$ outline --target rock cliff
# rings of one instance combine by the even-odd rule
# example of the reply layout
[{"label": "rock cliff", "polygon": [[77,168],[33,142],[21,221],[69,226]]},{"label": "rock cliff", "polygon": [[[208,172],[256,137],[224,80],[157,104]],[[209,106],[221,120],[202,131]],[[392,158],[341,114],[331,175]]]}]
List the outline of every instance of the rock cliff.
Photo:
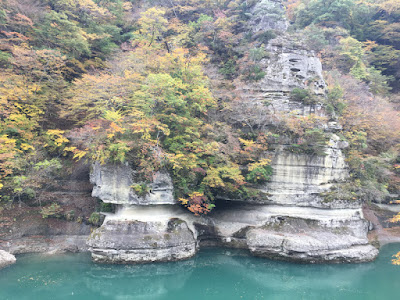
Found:
[{"label": "rock cliff", "polygon": [[[370,225],[363,217],[360,203],[348,203],[341,201],[325,204],[310,191],[321,192],[329,187],[327,180],[336,174],[331,165],[321,166],[314,172],[306,171],[309,164],[301,156],[296,159],[292,157],[291,162],[303,175],[301,185],[294,175],[291,180],[284,176],[287,186],[294,186],[284,194],[277,193],[277,199],[267,200],[263,203],[235,203],[216,210],[207,216],[195,217],[175,204],[129,205],[121,205],[116,214],[108,214],[102,226],[91,234],[88,243],[94,260],[100,262],[143,262],[176,260],[192,257],[200,246],[218,246],[248,249],[254,255],[298,261],[315,262],[358,262],[374,260],[379,251],[368,243],[367,234]],[[98,165],[92,170],[116,173],[121,167],[108,165],[103,167]],[[271,185],[277,187],[281,165],[277,163],[273,165],[275,170]],[[123,188],[130,190],[129,185]],[[304,189],[304,181],[308,185]]]},{"label": "rock cliff", "polygon": [[[157,173],[150,192],[144,196],[137,196],[132,187],[135,183],[135,172],[127,165],[94,165],[91,179],[94,184],[93,195],[107,202],[119,205],[119,211],[114,215],[107,215],[103,225],[90,236],[89,243],[94,261],[125,262],[164,261],[188,258],[196,253],[198,247],[212,245],[248,249],[253,255],[289,260],[309,262],[360,262],[373,260],[379,251],[368,243],[367,235],[370,225],[364,218],[360,202],[343,199],[328,200],[322,195],[336,185],[347,181],[348,171],[342,149],[347,146],[332,132],[341,127],[334,122],[326,122],[322,127],[330,138],[322,154],[301,154],[290,152],[285,145],[277,145],[272,155],[273,174],[271,180],[258,188],[263,197],[255,201],[230,199],[206,216],[196,217],[180,209],[174,199],[172,182],[167,173]],[[307,89],[319,100],[325,96],[326,85],[323,79],[321,63],[312,51],[307,50],[286,32],[287,26],[281,1],[263,0],[254,7],[250,23],[254,32],[272,30],[280,31],[280,36],[263,46],[268,56],[259,61],[265,73],[264,78],[240,88],[244,105],[253,106],[267,103],[265,113],[291,116],[326,115],[322,101],[307,103],[291,99],[290,93],[294,88]]]}]

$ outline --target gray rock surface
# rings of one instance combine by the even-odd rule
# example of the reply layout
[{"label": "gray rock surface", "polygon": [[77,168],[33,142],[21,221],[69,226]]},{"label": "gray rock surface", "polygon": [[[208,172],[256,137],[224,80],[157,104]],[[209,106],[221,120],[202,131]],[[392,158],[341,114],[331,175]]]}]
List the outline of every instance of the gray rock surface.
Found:
[{"label": "gray rock surface", "polygon": [[378,250],[370,245],[367,238],[369,223],[364,218],[361,209],[324,209],[305,207],[290,207],[267,205],[248,205],[241,206],[233,206],[212,214],[208,217],[200,220],[195,224],[200,246],[216,246],[247,249],[254,255],[272,258],[306,262],[361,262],[373,260],[378,255]]},{"label": "gray rock surface", "polygon": [[135,181],[135,172],[129,165],[121,164],[109,164],[101,165],[98,161],[93,165],[90,177],[90,182],[95,185],[91,196],[100,198],[103,202],[117,204],[138,204],[142,205],[163,204],[173,204],[177,203],[172,194],[173,188],[171,177],[167,173],[157,172],[154,176],[154,180],[149,186],[150,192],[142,196],[137,195],[131,185],[142,183]]},{"label": "gray rock surface", "polygon": [[17,261],[16,260],[15,256],[3,250],[0,250],[0,269],[12,264],[13,264]]},{"label": "gray rock surface", "polygon": [[49,253],[51,254],[69,252],[88,252],[87,240],[89,232],[81,235],[51,235],[23,237],[12,241],[7,249],[10,252],[14,254],[35,253]]},{"label": "gray rock surface", "polygon": [[[314,52],[303,47],[289,35],[285,34],[274,39],[266,45],[261,45],[265,50],[268,55],[257,64],[262,68],[265,75],[261,80],[240,87],[237,91],[241,96],[241,101],[249,106],[261,104],[268,107],[267,113],[273,114],[280,113],[291,113],[291,115],[303,115],[315,114],[318,116],[325,116],[325,110],[321,100],[313,103],[306,103],[292,99],[289,94],[296,88],[307,90],[316,97],[324,97],[326,93],[326,84],[323,78],[321,62]],[[333,130],[338,127],[333,124],[331,130]]]},{"label": "gray rock surface", "polygon": [[284,8],[281,0],[260,0],[254,7],[251,12],[251,17],[249,22],[252,27],[254,32],[269,30],[274,30],[282,32],[286,31],[288,27],[288,23],[285,17],[285,13]]},{"label": "gray rock surface", "polygon": [[[246,235],[248,245],[250,250],[254,255],[274,258],[295,260],[307,262],[362,262],[374,260],[378,253],[378,250],[369,244],[365,234],[368,229],[368,223],[364,220],[344,222],[335,226],[329,227],[314,221],[296,218],[278,218],[272,220],[263,226],[259,228],[249,230]],[[358,230],[360,226],[364,227],[364,230]]]},{"label": "gray rock surface", "polygon": [[337,201],[326,201],[321,195],[321,193],[327,192],[334,184],[344,182],[349,175],[348,168],[341,147],[343,147],[342,143],[337,136],[333,134],[330,141],[325,150],[326,155],[322,156],[301,154],[296,154],[285,151],[277,151],[272,163],[273,173],[271,180],[260,188],[261,191],[269,195],[262,203],[286,205],[315,207],[326,208],[360,208],[361,204],[356,201],[345,201],[341,199],[337,199]]},{"label": "gray rock surface", "polygon": [[106,220],[103,225],[92,233],[89,239],[88,244],[92,253],[92,257],[95,262],[128,263],[163,261],[170,261],[179,260],[191,257],[196,253],[196,241],[191,230],[188,227],[185,221],[176,218],[165,221],[150,221],[144,222],[133,220]]}]

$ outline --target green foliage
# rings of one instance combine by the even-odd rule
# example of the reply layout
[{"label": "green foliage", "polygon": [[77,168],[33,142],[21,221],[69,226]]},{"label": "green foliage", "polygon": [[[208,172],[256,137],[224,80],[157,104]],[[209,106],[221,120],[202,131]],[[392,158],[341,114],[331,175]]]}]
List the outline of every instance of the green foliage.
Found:
[{"label": "green foliage", "polygon": [[261,46],[261,47],[250,49],[249,54],[249,58],[254,62],[258,62],[262,60],[264,58],[269,57],[269,54],[265,51],[264,47]]},{"label": "green foliage", "polygon": [[35,29],[35,33],[37,36],[37,40],[52,47],[58,46],[65,52],[74,57],[77,58],[90,54],[90,46],[86,38],[85,38],[83,30],[75,23],[70,21],[65,13],[59,13],[52,11],[46,15],[42,23]]},{"label": "green foliage", "polygon": [[288,150],[295,153],[303,153],[311,155],[325,156],[326,154],[325,149],[327,145],[328,141],[328,136],[322,129],[318,128],[312,129],[306,129],[304,135],[299,138],[296,144],[291,145]]},{"label": "green foliage", "polygon": [[253,15],[255,19],[267,18],[272,22],[282,21],[284,18],[284,12],[282,8],[280,3],[268,0],[262,0],[256,4],[254,8]]},{"label": "green foliage", "polygon": [[317,100],[315,96],[313,96],[309,90],[305,89],[298,88],[294,88],[291,92],[290,95],[291,99],[295,101],[300,101],[304,103],[305,105],[309,105],[316,104],[317,102]]},{"label": "green foliage", "polygon": [[303,34],[305,42],[305,43],[309,48],[318,52],[322,51],[325,47],[329,45],[329,42],[326,35],[327,35],[327,30],[322,27],[316,26],[315,24],[311,24],[304,29]]},{"label": "green foliage", "polygon": [[[58,158],[64,156],[65,161],[85,159],[91,161],[123,163],[128,162],[135,167],[142,182],[149,182],[156,171],[164,167],[172,173],[177,196],[191,198],[193,212],[209,211],[215,206],[212,202],[218,193],[241,193],[246,184],[245,177],[250,172],[254,181],[267,179],[265,169],[247,171],[241,164],[257,164],[263,156],[261,149],[266,149],[266,143],[255,141],[256,151],[249,147],[232,148],[228,141],[215,142],[209,134],[214,128],[208,117],[218,106],[209,88],[208,78],[203,73],[204,63],[211,61],[220,67],[225,78],[232,79],[242,74],[238,61],[246,55],[249,59],[246,80],[260,80],[265,74],[256,63],[268,55],[257,44],[261,41],[266,42],[276,35],[271,31],[260,33],[256,42],[245,22],[251,17],[250,10],[255,6],[255,1],[221,3],[192,1],[159,7],[151,6],[132,19],[132,3],[118,0],[106,1],[78,0],[44,0],[30,3],[29,9],[25,10],[15,1],[0,2],[0,65],[5,70],[0,75],[0,186],[3,200],[17,198],[21,201],[33,197],[58,177],[65,164]],[[256,17],[267,15],[272,18],[282,17],[278,5],[263,1],[255,11]],[[60,215],[62,209],[55,203],[41,211],[44,217]],[[132,188],[141,195],[148,192],[147,185],[136,185]],[[104,61],[114,53],[110,65]],[[250,52],[242,50],[251,42]],[[237,145],[240,131],[234,135]],[[65,217],[73,219],[72,213],[67,213]],[[243,39],[243,31],[249,32]],[[115,51],[119,46],[124,51]]]},{"label": "green foliage", "polygon": [[100,212],[114,212],[114,208],[112,204],[111,203],[107,203],[101,202],[100,205]]},{"label": "green foliage", "polygon": [[263,183],[267,181],[271,178],[272,174],[272,168],[270,165],[266,165],[268,166],[258,167],[251,171],[247,174],[246,179],[249,182],[257,184]]},{"label": "green foliage", "polygon": [[47,173],[55,172],[61,169],[62,167],[61,161],[59,159],[55,158],[54,158],[50,160],[48,160],[46,159],[42,161],[35,164],[33,168],[36,171],[44,171]]},{"label": "green foliage", "polygon": [[[319,0],[306,1],[300,0],[294,12],[293,20],[296,28],[306,28],[304,32],[306,39],[316,51],[323,51],[330,48],[335,42],[335,36],[341,36],[342,52],[346,60],[341,66],[355,77],[371,84],[371,90],[375,93],[388,93],[388,84],[396,91],[400,89],[397,67],[400,57],[399,52],[400,48],[399,21],[399,7],[390,0],[377,1],[331,0],[327,1]],[[337,33],[332,36],[327,39],[327,34],[332,31]]]},{"label": "green foliage", "polygon": [[326,108],[329,114],[333,116],[337,117],[342,115],[344,110],[347,106],[343,99],[343,89],[339,86],[338,85],[331,88],[328,91],[328,92],[325,103],[326,104]]},{"label": "green foliage", "polygon": [[275,38],[276,38],[277,35],[276,35],[275,31],[271,30],[264,30],[266,31],[261,31],[256,33],[255,35],[255,39],[260,42],[266,44],[268,44],[269,41]]},{"label": "green foliage", "polygon": [[65,217],[67,221],[73,221],[75,218],[75,211],[73,210],[71,210],[65,213]]},{"label": "green foliage", "polygon": [[8,53],[0,50],[0,67],[4,67],[3,68],[9,65],[11,57],[12,57],[11,54]]},{"label": "green foliage", "polygon": [[382,74],[382,72],[373,67],[369,67],[371,68],[368,68],[368,74],[367,78],[370,89],[372,93],[380,95],[388,95],[391,89],[392,89],[389,85],[389,84],[393,79],[393,77],[389,77]]},{"label": "green foliage", "polygon": [[359,25],[358,20],[354,20],[353,15],[356,8],[356,3],[352,0],[313,0],[311,1],[304,1],[297,11],[295,17],[296,23],[299,27],[303,28],[312,24],[336,24],[340,26],[350,30],[357,25]]},{"label": "green foliage", "polygon": [[143,197],[147,195],[150,191],[150,187],[145,183],[141,183],[139,184],[135,184],[130,187],[134,190],[134,191],[139,197]]},{"label": "green foliage", "polygon": [[89,223],[96,226],[100,225],[100,222],[101,218],[100,213],[96,212],[93,212],[90,216],[88,220]]},{"label": "green foliage", "polygon": [[53,203],[50,205],[42,208],[40,212],[42,216],[42,218],[50,218],[48,217],[60,218],[62,215],[63,210],[59,204],[57,203]]},{"label": "green foliage", "polygon": [[243,73],[245,80],[250,81],[258,81],[265,77],[265,73],[266,74],[260,66],[256,65],[250,65],[250,66],[246,68],[243,72]]},{"label": "green foliage", "polygon": [[236,63],[234,59],[231,59],[224,63],[223,63],[219,70],[220,73],[227,79],[231,79],[235,77],[236,73]]}]

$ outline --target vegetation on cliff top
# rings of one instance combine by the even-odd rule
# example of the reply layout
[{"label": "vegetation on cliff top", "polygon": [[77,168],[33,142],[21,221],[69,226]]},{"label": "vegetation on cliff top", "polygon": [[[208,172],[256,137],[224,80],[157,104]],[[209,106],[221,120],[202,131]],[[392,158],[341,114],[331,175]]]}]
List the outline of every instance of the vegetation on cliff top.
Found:
[{"label": "vegetation on cliff top", "polygon": [[[245,106],[238,91],[241,87],[261,80],[265,75],[260,63],[270,57],[263,47],[280,33],[273,30],[252,31],[250,19],[266,17],[276,21],[283,17],[276,2],[264,1],[255,9],[256,0],[244,1],[231,0],[221,1],[195,0],[158,1],[86,0],[0,0],[0,201],[28,200],[50,185],[50,178],[61,177],[63,168],[71,159],[115,163],[128,162],[139,171],[144,182],[152,180],[152,175],[161,168],[167,169],[173,176],[176,197],[195,214],[204,214],[212,209],[216,195],[246,199],[258,196],[252,187],[268,180],[271,175],[269,148],[284,141],[291,144],[289,151],[321,156],[328,140],[322,126],[327,120],[312,114],[308,116],[274,116],[261,106]],[[396,169],[400,128],[397,108],[398,104],[400,47],[398,35],[400,8],[395,1],[353,1],[287,0],[287,13],[297,32],[292,33],[318,52],[327,71],[328,93],[324,102],[331,119],[343,123],[342,138],[350,143],[347,155],[354,183],[351,195],[367,200],[381,199],[398,191],[400,182]],[[291,96],[296,100],[313,106],[319,100],[307,90],[295,89]]]},{"label": "vegetation on cliff top", "polygon": [[[264,182],[270,175],[269,160],[265,153],[267,149],[267,136],[263,133],[247,132],[231,128],[223,121],[211,117],[209,113],[223,108],[210,91],[208,79],[203,72],[204,65],[210,60],[220,68],[220,73],[227,78],[243,76],[244,80],[258,80],[263,76],[257,65],[260,55],[235,50],[236,45],[256,42],[252,36],[242,41],[246,5],[233,1],[223,4],[195,1],[179,1],[172,7],[163,2],[156,6],[149,2],[123,1],[60,0],[32,1],[2,1],[0,6],[1,46],[1,110],[2,117],[0,123],[1,141],[0,156],[2,201],[11,201],[17,196],[21,200],[35,197],[35,192],[46,187],[50,176],[60,176],[61,165],[70,159],[120,163],[128,161],[139,170],[143,180],[152,181],[152,176],[158,169],[167,168],[173,175],[176,192],[182,203],[195,213],[207,213],[212,207],[212,201],[217,193],[248,197],[248,184]],[[236,61],[240,55],[248,64],[242,71],[236,67]],[[224,134],[220,132],[221,128],[228,129]],[[227,68],[231,60],[233,67]]]}]

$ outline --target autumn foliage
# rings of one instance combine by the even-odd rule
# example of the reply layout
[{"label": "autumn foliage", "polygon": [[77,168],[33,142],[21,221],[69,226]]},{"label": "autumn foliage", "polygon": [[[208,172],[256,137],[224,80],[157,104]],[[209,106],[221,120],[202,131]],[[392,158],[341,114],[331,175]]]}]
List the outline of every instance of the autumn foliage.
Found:
[{"label": "autumn foliage", "polygon": [[[211,61],[220,67],[221,73],[227,78],[240,76],[235,67],[226,69],[226,61],[234,61],[239,53],[233,48],[240,44],[241,35],[239,31],[245,26],[243,12],[255,3],[243,4],[233,0],[225,4],[206,1],[177,1],[171,6],[168,2],[150,8],[146,4],[127,1],[58,0],[34,1],[14,0],[0,3],[0,66],[5,70],[0,75],[0,104],[1,108],[0,131],[0,178],[4,201],[17,194],[20,200],[31,197],[46,184],[39,176],[56,176],[61,164],[68,164],[69,160],[108,163],[129,163],[138,171],[139,177],[144,183],[151,181],[155,172],[164,168],[172,174],[177,198],[194,214],[207,214],[214,206],[213,202],[218,195],[245,197],[247,186],[266,182],[271,174],[270,161],[266,154],[267,140],[262,133],[249,135],[241,130],[231,130],[229,141],[215,140],[213,133],[224,124],[210,119],[208,115],[222,109],[210,89],[210,83],[204,72],[204,66]],[[255,61],[247,62],[254,68]]]},{"label": "autumn foliage", "polygon": [[[325,102],[328,118],[317,115],[280,114],[269,109],[268,103],[251,101],[242,94],[245,87],[263,79],[266,71],[260,66],[270,57],[264,46],[279,33],[273,30],[254,32],[249,24],[255,19],[267,16],[275,20],[282,17],[276,3],[270,5],[263,0],[260,9],[254,10],[259,0],[239,1],[178,0],[174,1],[12,0],[0,4],[0,184],[3,202],[34,198],[55,178],[61,176],[63,168],[75,161],[110,163],[129,163],[136,170],[143,186],[151,181],[157,170],[167,170],[173,178],[175,197],[195,215],[205,214],[211,211],[217,198],[230,199],[258,198],[255,187],[268,181],[272,174],[270,149],[283,142],[289,152],[321,156],[329,139],[323,128],[327,121],[338,121],[343,124],[342,139],[349,141],[348,159],[356,185],[367,191],[359,197],[385,197],[398,187],[398,175],[394,170],[400,131],[397,113],[393,93],[397,91],[397,71],[400,47],[397,40],[398,8],[394,1],[361,1],[363,11],[358,10],[353,1],[309,1],[293,0],[285,1],[289,17],[298,29],[305,29],[304,39],[307,45],[315,46],[329,73],[327,77],[329,88]],[[315,105],[318,99],[309,90],[295,89],[288,95],[293,100]],[[314,14],[324,11],[324,20]],[[369,18],[368,22],[361,18],[363,14]],[[339,7],[340,14],[331,7]]]}]

